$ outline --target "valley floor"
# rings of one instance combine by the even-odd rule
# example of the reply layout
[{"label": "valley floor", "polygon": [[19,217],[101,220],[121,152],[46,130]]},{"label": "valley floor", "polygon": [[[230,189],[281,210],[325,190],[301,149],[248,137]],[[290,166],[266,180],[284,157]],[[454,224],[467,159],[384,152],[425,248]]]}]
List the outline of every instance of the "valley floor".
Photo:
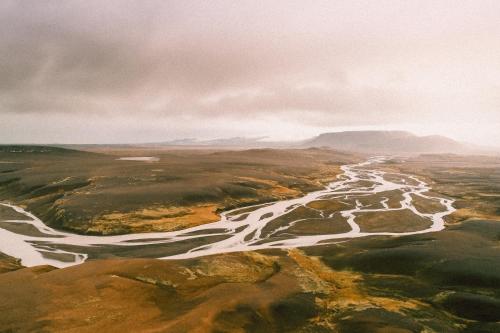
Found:
[{"label": "valley floor", "polygon": [[[149,332],[462,332],[500,332],[500,274],[499,171],[500,162],[495,158],[422,156],[418,158],[388,161],[380,166],[381,170],[414,174],[431,185],[431,196],[450,198],[458,210],[446,218],[448,224],[443,231],[401,236],[372,236],[298,249],[267,249],[248,252],[228,253],[181,260],[129,259],[92,260],[83,264],[62,269],[46,266],[23,268],[12,257],[0,256],[0,328],[5,331],[20,332],[40,331],[53,332],[121,332],[126,331]],[[408,217],[368,216],[357,221],[361,227],[371,227],[393,220],[398,225],[408,221]],[[326,201],[316,201],[311,210],[334,212],[343,209]],[[414,197],[414,206],[423,211],[432,211],[437,206]],[[363,205],[377,205],[381,201],[365,198]],[[301,229],[299,224],[292,232],[311,232],[310,228]],[[399,200],[387,197],[388,204]]]}]

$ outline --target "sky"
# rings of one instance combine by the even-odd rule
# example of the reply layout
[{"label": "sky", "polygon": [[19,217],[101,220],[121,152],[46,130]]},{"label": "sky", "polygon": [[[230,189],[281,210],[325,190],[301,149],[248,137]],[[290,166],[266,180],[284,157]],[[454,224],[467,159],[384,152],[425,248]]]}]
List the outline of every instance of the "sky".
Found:
[{"label": "sky", "polygon": [[119,143],[165,141],[180,138],[267,137],[271,140],[296,140],[331,131],[372,129],[403,129],[421,135],[438,134],[481,145],[500,146],[500,1],[424,1],[314,1],[258,1],[87,0],[49,1],[1,0],[0,5],[0,143]]}]

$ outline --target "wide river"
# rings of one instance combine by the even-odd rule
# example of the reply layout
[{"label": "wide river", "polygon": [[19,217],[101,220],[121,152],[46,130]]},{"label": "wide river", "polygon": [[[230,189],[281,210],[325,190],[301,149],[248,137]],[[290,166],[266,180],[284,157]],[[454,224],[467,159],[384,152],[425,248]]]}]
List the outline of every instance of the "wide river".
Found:
[{"label": "wide river", "polygon": [[[383,171],[379,166],[385,157],[375,157],[361,163],[341,166],[343,174],[339,175],[337,181],[331,183],[325,188],[298,198],[232,210],[222,213],[219,221],[179,231],[133,234],[114,236],[92,236],[80,235],[59,231],[49,227],[34,215],[17,206],[7,203],[0,204],[16,211],[24,216],[22,219],[8,220],[0,218],[0,251],[13,257],[19,258],[24,266],[47,265],[64,267],[82,263],[87,259],[117,257],[140,257],[144,256],[165,259],[183,259],[220,253],[275,248],[292,248],[328,244],[355,238],[371,236],[401,236],[440,231],[445,227],[443,218],[454,211],[452,199],[444,198],[429,194],[430,187],[415,176]],[[402,232],[373,232],[363,231],[355,220],[364,213],[372,214],[406,210],[429,222],[422,229]],[[323,223],[340,223],[331,221],[336,216],[348,225],[347,231],[335,233],[298,234],[291,231],[296,224],[311,221]],[[329,200],[345,203],[347,208],[333,212],[309,208],[309,204],[320,200],[324,202]],[[305,207],[320,215],[313,218],[291,219],[283,219],[299,207]],[[440,208],[435,211],[420,212],[414,202],[417,197],[420,202],[427,200]],[[390,193],[400,198],[397,205],[389,205]],[[378,203],[364,204],[360,201],[372,197]]]}]

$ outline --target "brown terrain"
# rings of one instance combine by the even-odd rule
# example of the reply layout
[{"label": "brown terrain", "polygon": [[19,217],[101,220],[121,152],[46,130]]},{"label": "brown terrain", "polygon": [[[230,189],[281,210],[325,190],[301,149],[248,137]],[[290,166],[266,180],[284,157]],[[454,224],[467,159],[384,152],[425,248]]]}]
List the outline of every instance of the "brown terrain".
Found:
[{"label": "brown terrain", "polygon": [[[2,255],[0,261],[0,332],[362,332],[422,332],[492,333],[500,331],[500,200],[500,162],[499,158],[426,155],[401,161],[396,159],[380,167],[415,174],[431,183],[434,192],[456,199],[457,211],[448,218],[449,226],[442,232],[402,237],[370,237],[303,249],[274,250],[216,255],[187,260],[125,259],[92,260],[80,265],[62,269],[45,266],[22,268],[15,259]],[[44,162],[25,159],[21,168],[2,174],[18,179],[3,187],[3,196],[40,211],[45,207],[71,213],[61,221],[54,218],[53,224],[80,232],[92,228],[94,232],[107,230],[96,226],[116,223],[135,231],[155,221],[162,225],[176,220],[173,215],[185,216],[192,213],[197,224],[211,219],[206,210],[193,207],[235,207],[242,203],[292,196],[315,189],[336,174],[338,165],[354,158],[321,150],[273,152],[259,150],[247,152],[173,152],[155,153],[163,159],[162,165],[125,161],[112,162],[126,170],[118,174],[121,181],[130,177],[142,184],[149,182],[153,169],[184,170],[189,187],[181,188],[190,193],[192,186],[215,189],[224,188],[219,179],[250,190],[257,195],[248,197],[238,192],[225,193],[205,200],[184,196],[179,207],[189,213],[163,208],[175,204],[171,197],[157,207],[138,208],[132,203],[121,211],[99,202],[100,212],[93,222],[82,226],[70,218],[78,211],[83,211],[91,198],[103,198],[114,191],[108,182],[115,177],[97,162],[91,170],[100,170],[100,178],[94,176],[95,171],[84,171],[93,179],[87,187],[58,190],[59,199],[51,200],[52,191],[45,195],[27,192],[26,168],[48,168]],[[364,216],[360,224],[367,229],[375,226],[392,229],[401,224],[404,230],[421,221],[399,215],[392,217]],[[65,169],[66,175],[59,170],[53,176],[37,175],[50,188],[56,179],[82,175],[81,168]],[[315,202],[310,208],[334,212],[343,208],[327,200]],[[186,165],[193,165],[193,154],[202,161],[195,171]],[[421,202],[421,210],[431,210],[436,203]],[[298,216],[314,213],[305,208],[292,212]],[[129,187],[119,185],[120,192],[129,194]],[[298,232],[312,232],[306,228],[297,224]],[[130,193],[138,198],[148,192],[139,193]],[[108,163],[115,160],[100,156]],[[215,180],[207,174],[221,176]],[[113,227],[110,232],[124,231]],[[171,163],[167,157],[176,156]]]},{"label": "brown terrain", "polygon": [[[339,166],[362,159],[358,155],[335,152],[325,149],[285,150],[258,149],[242,151],[174,150],[137,148],[117,149],[93,149],[99,153],[48,147],[0,146],[0,159],[5,162],[0,165],[0,199],[18,204],[37,215],[50,226],[78,233],[103,235],[158,231],[172,231],[218,220],[218,212],[232,208],[294,197],[322,188],[340,173]],[[119,157],[154,156],[160,160],[153,162],[117,160]]]}]

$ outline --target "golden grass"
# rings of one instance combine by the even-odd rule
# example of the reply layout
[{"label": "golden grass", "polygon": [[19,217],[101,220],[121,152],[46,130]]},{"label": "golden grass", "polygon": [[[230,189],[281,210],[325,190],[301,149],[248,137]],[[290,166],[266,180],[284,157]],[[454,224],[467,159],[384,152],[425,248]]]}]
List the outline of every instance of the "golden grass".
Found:
[{"label": "golden grass", "polygon": [[337,180],[337,176],[342,173],[342,172],[339,166],[325,165],[321,166],[320,166],[318,171],[316,172],[311,173],[307,178],[309,180],[313,182],[318,185],[325,185],[332,182]]},{"label": "golden grass", "polygon": [[265,280],[277,272],[277,257],[267,256],[254,252],[245,252],[238,255],[230,256],[217,256],[206,258],[201,258],[200,262],[193,271],[194,276],[217,277],[221,277],[227,282],[254,283]]},{"label": "golden grass", "polygon": [[260,179],[252,177],[237,177],[240,179],[267,185],[271,187],[270,189],[266,189],[258,190],[258,193],[262,195],[269,195],[279,197],[292,197],[297,196],[301,194],[301,192],[296,190],[285,187],[281,185],[277,182],[272,180],[264,179]]},{"label": "golden grass", "polygon": [[[362,275],[351,271],[340,271],[334,270],[327,266],[318,258],[306,255],[301,251],[297,249],[292,249],[288,251],[288,256],[294,260],[303,271],[308,278],[313,281],[302,285],[303,289],[307,291],[325,293],[327,297],[318,297],[316,300],[317,305],[329,313],[342,311],[348,309],[354,309],[357,311],[370,308],[382,308],[393,312],[404,313],[405,310],[414,309],[425,306],[425,304],[416,300],[400,300],[392,298],[374,296],[367,294],[362,285],[364,279]],[[323,316],[314,319],[316,323],[330,328],[335,326],[328,318]]]},{"label": "golden grass", "polygon": [[458,209],[450,215],[445,218],[447,223],[455,223],[464,221],[470,219],[485,219],[489,220],[500,221],[500,215],[487,214],[473,208],[461,208]]},{"label": "golden grass", "polygon": [[138,232],[173,231],[196,226],[203,224],[214,222],[219,220],[219,215],[216,213],[217,205],[213,204],[201,205],[182,207],[160,207],[148,208],[126,213],[115,212],[103,215],[92,221],[88,230],[91,232],[101,232],[105,234],[116,230],[117,225],[126,226],[130,231]]}]

